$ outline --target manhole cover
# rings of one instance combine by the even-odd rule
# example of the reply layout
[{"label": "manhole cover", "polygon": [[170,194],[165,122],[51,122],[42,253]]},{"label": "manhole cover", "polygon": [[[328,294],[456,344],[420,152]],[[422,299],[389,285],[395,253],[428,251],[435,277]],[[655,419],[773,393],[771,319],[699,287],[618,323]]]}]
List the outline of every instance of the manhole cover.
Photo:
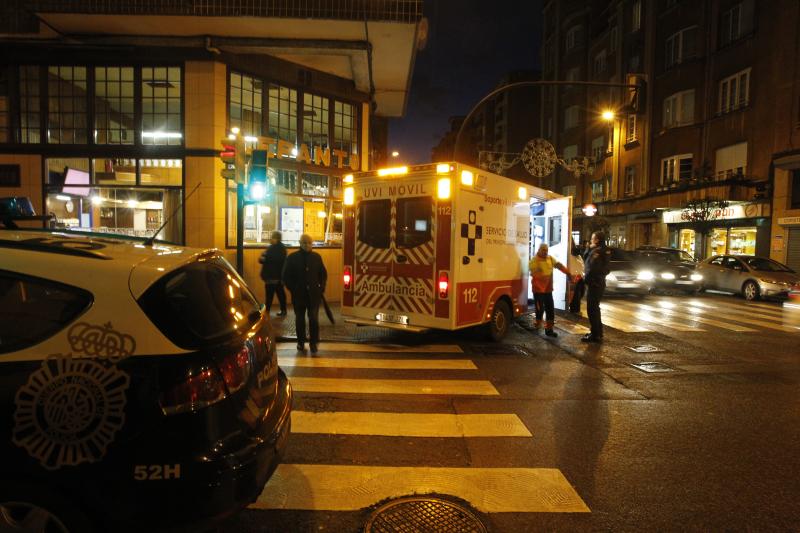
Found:
[{"label": "manhole cover", "polygon": [[469,510],[462,506],[444,500],[433,498],[408,497],[393,500],[383,505],[373,512],[365,526],[365,533],[486,533],[486,528]]},{"label": "manhole cover", "polygon": [[663,350],[656,346],[648,344],[644,344],[642,345],[632,346],[628,346],[629,349],[635,352],[640,353],[647,353],[662,352]]},{"label": "manhole cover", "polygon": [[673,372],[677,370],[663,363],[657,362],[641,362],[637,363],[633,363],[630,365],[644,372],[651,373],[658,373]]}]

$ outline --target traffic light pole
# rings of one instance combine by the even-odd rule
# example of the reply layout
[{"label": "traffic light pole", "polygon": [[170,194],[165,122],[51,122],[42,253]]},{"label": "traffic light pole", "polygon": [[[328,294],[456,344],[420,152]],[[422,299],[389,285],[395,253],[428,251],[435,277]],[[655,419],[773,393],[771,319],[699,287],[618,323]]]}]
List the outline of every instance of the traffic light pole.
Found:
[{"label": "traffic light pole", "polygon": [[242,183],[237,183],[237,217],[236,240],[236,268],[238,273],[242,276],[244,276],[244,253],[243,249],[244,235],[244,218],[245,196],[245,185]]}]

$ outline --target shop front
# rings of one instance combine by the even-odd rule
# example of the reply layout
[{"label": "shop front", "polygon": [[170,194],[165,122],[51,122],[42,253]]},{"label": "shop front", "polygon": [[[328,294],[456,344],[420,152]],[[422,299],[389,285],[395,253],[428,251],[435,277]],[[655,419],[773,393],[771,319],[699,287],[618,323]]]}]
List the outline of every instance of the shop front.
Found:
[{"label": "shop front", "polygon": [[680,249],[700,259],[716,255],[756,255],[769,256],[769,245],[770,227],[769,208],[767,204],[744,203],[731,205],[712,211],[704,221],[690,221],[690,214],[683,210],[664,211],[663,220],[668,227],[669,237],[669,246]]}]

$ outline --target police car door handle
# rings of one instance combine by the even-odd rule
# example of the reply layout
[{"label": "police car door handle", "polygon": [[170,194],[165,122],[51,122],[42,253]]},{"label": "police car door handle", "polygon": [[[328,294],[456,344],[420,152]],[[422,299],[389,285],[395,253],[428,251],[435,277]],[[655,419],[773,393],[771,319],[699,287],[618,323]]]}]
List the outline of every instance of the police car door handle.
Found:
[{"label": "police car door handle", "polygon": [[399,263],[405,263],[407,260],[407,256],[398,254],[396,257],[396,261]]},{"label": "police car door handle", "polygon": [[462,256],[462,264],[466,265],[470,263],[470,258],[467,256]]}]

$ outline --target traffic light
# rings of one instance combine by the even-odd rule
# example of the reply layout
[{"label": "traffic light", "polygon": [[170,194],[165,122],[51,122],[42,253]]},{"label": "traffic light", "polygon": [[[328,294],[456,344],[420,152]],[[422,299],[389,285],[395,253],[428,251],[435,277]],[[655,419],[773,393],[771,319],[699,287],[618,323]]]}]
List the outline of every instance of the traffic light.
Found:
[{"label": "traffic light", "polygon": [[251,156],[250,169],[247,190],[248,201],[261,201],[267,196],[269,187],[267,175],[267,154],[266,150],[253,150]]},{"label": "traffic light", "polygon": [[236,183],[247,184],[247,160],[246,143],[244,137],[238,134],[232,134],[229,137],[221,140],[222,150],[219,155],[224,165],[221,176],[226,179],[234,179]]},{"label": "traffic light", "polygon": [[222,147],[222,151],[218,154],[223,164],[223,168],[221,172],[221,177],[225,179],[234,180],[236,176],[235,166],[236,154],[235,140],[223,139],[221,141]]}]

